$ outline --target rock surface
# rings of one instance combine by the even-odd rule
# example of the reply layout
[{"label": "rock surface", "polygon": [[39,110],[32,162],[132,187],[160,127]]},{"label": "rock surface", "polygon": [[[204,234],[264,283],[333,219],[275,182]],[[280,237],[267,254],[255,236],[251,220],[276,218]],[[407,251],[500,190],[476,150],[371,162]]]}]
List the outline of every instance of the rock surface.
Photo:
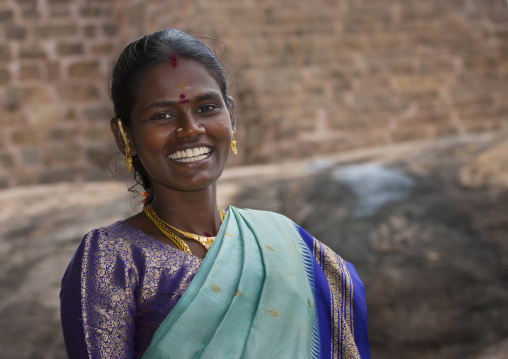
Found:
[{"label": "rock surface", "polygon": [[[508,186],[506,182],[508,133],[469,136],[356,151],[326,158],[272,165],[233,168],[226,171],[219,185],[219,204],[270,210],[285,214],[335,250],[346,260],[354,263],[366,287],[369,317],[369,329],[373,358],[428,359],[499,359],[506,351],[508,331]],[[118,182],[103,182],[16,188],[0,192],[0,348],[3,358],[66,358],[60,327],[58,294],[60,279],[82,236],[89,230],[126,217],[140,209],[139,199],[126,191],[126,185]]]}]

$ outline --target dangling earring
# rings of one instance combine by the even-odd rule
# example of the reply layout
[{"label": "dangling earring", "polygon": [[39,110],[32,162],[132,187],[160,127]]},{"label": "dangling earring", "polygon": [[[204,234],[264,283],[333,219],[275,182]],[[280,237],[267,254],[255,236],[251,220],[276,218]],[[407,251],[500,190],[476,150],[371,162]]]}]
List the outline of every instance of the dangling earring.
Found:
[{"label": "dangling earring", "polygon": [[236,156],[237,154],[237,142],[234,137],[234,132],[232,129],[232,144],[231,142],[232,151]]},{"label": "dangling earring", "polygon": [[126,145],[125,150],[125,161],[126,169],[129,173],[132,172],[133,167],[132,162],[132,158],[130,154],[130,149],[129,142],[123,129],[121,120],[119,117],[118,122],[119,128],[123,138]]}]

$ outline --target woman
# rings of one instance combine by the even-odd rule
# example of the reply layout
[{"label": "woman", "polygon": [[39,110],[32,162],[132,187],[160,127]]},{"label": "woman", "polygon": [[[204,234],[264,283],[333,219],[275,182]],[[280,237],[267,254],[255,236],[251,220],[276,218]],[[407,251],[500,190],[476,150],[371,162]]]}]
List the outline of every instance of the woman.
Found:
[{"label": "woman", "polygon": [[115,114],[111,126],[118,146],[124,154],[127,170],[132,171],[147,193],[144,210],[130,218],[92,231],[85,236],[62,279],[61,315],[67,351],[72,358],[369,358],[364,294],[363,287],[353,267],[284,216],[268,212],[228,208],[227,215],[216,205],[216,182],[224,169],[231,151],[236,152],[234,107],[220,63],[203,43],[186,33],[173,29],[167,29],[141,38],[127,46],[114,68],[111,91]]}]

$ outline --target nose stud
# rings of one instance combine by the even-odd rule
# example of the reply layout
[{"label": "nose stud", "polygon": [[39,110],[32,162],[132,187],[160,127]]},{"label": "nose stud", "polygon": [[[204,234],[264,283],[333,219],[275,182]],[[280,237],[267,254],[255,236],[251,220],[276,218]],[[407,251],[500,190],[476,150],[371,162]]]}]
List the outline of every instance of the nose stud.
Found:
[{"label": "nose stud", "polygon": [[175,131],[178,132],[182,132],[183,130],[183,128],[179,128]]}]

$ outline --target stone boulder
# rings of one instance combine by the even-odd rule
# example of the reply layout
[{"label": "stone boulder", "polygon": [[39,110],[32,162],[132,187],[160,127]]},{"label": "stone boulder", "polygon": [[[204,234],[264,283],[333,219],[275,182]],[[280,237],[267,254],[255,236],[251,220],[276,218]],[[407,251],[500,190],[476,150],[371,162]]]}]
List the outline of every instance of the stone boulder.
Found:
[{"label": "stone boulder", "polygon": [[[354,151],[330,157],[266,165],[233,168],[226,170],[219,184],[219,204],[270,210],[285,214],[332,248],[346,260],[354,264],[366,287],[372,357],[378,359],[500,359],[507,349],[508,326],[508,186],[505,181],[507,168],[506,133],[467,136]],[[125,183],[109,182],[22,187],[0,191],[0,337],[1,358],[66,358],[59,320],[59,284],[64,271],[83,235],[91,229],[111,223],[141,210],[140,199],[135,193],[129,194]]]}]

